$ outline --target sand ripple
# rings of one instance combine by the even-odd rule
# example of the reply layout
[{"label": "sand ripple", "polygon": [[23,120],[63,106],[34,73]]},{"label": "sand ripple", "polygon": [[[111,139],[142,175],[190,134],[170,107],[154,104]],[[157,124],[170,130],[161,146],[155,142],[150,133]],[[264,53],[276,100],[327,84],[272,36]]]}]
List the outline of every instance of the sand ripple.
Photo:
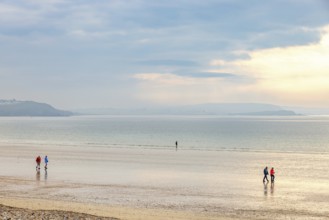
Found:
[{"label": "sand ripple", "polygon": [[33,219],[38,219],[42,220],[55,219],[68,220],[70,219],[79,220],[119,220],[116,218],[100,217],[92,215],[81,213],[65,211],[53,210],[33,210],[18,208],[7,206],[1,205],[0,203],[0,219],[8,220],[15,219],[22,219],[26,220]]}]

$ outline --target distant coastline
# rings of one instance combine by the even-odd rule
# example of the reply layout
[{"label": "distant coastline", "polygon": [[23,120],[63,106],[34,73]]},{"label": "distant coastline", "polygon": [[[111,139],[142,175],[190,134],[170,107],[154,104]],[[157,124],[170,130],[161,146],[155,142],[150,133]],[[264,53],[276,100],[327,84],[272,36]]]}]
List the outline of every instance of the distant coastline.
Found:
[{"label": "distant coastline", "polygon": [[59,110],[46,103],[40,103],[32,101],[18,101],[14,99],[12,100],[0,100],[0,116],[3,117],[29,116],[34,117],[57,117],[70,116],[74,115],[74,113],[69,111]]},{"label": "distant coastline", "polygon": [[60,110],[46,103],[42,103],[34,101],[5,100],[0,100],[0,117],[60,117],[83,115],[178,115],[186,116],[188,115],[195,116],[199,115],[228,116],[295,116],[318,115],[329,115],[329,109],[284,106],[262,103],[210,103],[191,105],[163,106],[152,107],[118,108],[91,108],[68,110]]},{"label": "distant coastline", "polygon": [[90,109],[83,109],[75,110],[81,114],[90,115],[207,115],[230,116],[295,116],[302,115],[291,110],[282,108],[282,107],[276,105],[259,103],[212,103],[210,104],[187,105],[183,106],[161,107],[139,108],[126,109],[122,108],[112,108]]}]

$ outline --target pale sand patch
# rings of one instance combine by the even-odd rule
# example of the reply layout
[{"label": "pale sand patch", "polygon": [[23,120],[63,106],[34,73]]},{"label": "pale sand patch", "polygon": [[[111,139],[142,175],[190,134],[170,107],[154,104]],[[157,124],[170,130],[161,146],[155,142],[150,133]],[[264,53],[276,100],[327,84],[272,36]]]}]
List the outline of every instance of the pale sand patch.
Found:
[{"label": "pale sand patch", "polygon": [[106,205],[98,204],[88,204],[73,202],[68,202],[48,200],[23,198],[13,198],[7,197],[5,198],[0,198],[0,203],[4,205],[14,207],[35,210],[57,210],[66,211],[89,214],[101,217],[107,217],[118,218],[124,220],[165,220],[169,219],[182,220],[229,220],[234,219],[232,218],[213,216],[204,214],[192,213],[184,211],[178,211],[155,209],[149,209],[126,207],[115,207]]}]

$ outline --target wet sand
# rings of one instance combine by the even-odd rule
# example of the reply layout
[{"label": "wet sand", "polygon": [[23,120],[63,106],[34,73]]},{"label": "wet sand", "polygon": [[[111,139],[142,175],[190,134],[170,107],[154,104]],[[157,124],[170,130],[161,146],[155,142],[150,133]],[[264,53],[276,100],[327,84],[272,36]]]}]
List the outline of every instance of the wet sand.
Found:
[{"label": "wet sand", "polygon": [[[5,219],[106,219],[124,219],[135,220],[139,219],[154,220],[176,219],[180,220],[189,219],[193,220],[220,219],[232,219],[218,213],[210,214],[201,207],[194,207],[190,209],[174,202],[160,204],[157,200],[161,200],[161,194],[165,194],[172,190],[152,185],[144,185],[145,182],[152,182],[152,172],[149,180],[142,180],[130,181],[138,176],[131,167],[131,159],[135,157],[133,165],[145,166],[140,157],[141,152],[132,151],[128,149],[110,149],[111,154],[105,149],[84,149],[71,147],[56,149],[49,147],[43,148],[17,145],[19,146],[0,146],[0,165],[7,168],[2,170],[0,177],[0,200],[2,216]],[[46,173],[42,168],[39,173],[35,171],[34,152],[38,152],[42,155],[47,152],[50,158],[49,168]],[[110,165],[103,162],[105,155],[109,157],[111,170],[106,168]],[[152,196],[160,196],[159,198],[152,198]]]},{"label": "wet sand", "polygon": [[77,197],[79,197],[79,191],[83,194],[88,194],[84,198],[89,197],[93,192],[97,193],[100,190],[103,194],[109,187],[116,191],[118,188],[121,193],[120,187],[129,188],[126,186],[106,186],[90,184],[83,184],[59,182],[55,181],[46,185],[40,184],[39,180],[35,181],[16,177],[0,177],[0,205],[0,209],[3,219],[70,219],[118,219],[135,220],[139,219],[152,220],[156,220],[175,219],[180,220],[189,219],[194,220],[201,219],[199,220],[213,219],[226,220],[231,219],[220,214],[208,213],[205,210],[198,212],[191,210],[185,210],[174,206],[168,207],[145,207],[141,206],[137,203],[133,205],[109,205],[98,202],[96,197],[93,201]]},{"label": "wet sand", "polygon": [[[162,219],[264,219],[329,219],[329,204],[327,200],[329,194],[326,176],[326,169],[319,169],[315,172],[306,172],[309,167],[319,167],[328,160],[328,155],[315,155],[245,152],[213,152],[162,150],[83,147],[25,146],[0,146],[0,164],[2,168],[0,174],[0,204],[16,208],[1,207],[7,213],[13,213],[11,219],[20,219],[14,213],[31,214],[35,209],[38,214],[49,213],[49,219],[63,219],[62,215],[82,215],[82,219],[94,218],[96,216],[104,218],[157,220]],[[277,169],[278,176],[275,185],[262,185],[262,167],[258,166],[267,161],[274,161],[278,167],[284,167],[288,169]],[[50,160],[48,172],[36,173],[34,160],[36,152],[42,156],[47,154]],[[304,161],[301,168],[306,171],[295,175],[296,166],[301,166],[300,161]],[[53,210],[48,212],[39,210]]]}]

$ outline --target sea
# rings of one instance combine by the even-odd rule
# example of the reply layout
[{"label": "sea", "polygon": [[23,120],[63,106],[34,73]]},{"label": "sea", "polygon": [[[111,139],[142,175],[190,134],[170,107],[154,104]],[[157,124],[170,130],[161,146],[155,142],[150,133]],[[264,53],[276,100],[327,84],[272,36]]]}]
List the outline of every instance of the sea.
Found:
[{"label": "sea", "polygon": [[329,153],[328,139],[329,131],[329,116],[260,117],[231,117],[209,116],[78,116],[76,117],[4,117],[0,118],[0,144],[48,145],[61,146],[94,146],[108,148],[126,148],[173,149],[177,140],[179,149],[184,150],[217,151],[248,151],[314,153]]},{"label": "sea", "polygon": [[[46,195],[51,194],[53,199],[122,206],[165,209],[203,213],[245,219],[329,219],[329,116],[311,116],[263,117],[247,116],[243,117],[233,116],[229,117],[215,116],[163,116],[153,115],[149,116],[84,116],[62,117],[0,117],[0,166],[0,178],[24,178],[30,181],[27,187],[16,187],[6,184],[1,185],[0,196],[22,196],[34,198],[41,194]],[[38,155],[49,157],[48,171],[35,175],[35,158]],[[275,182],[263,183],[263,169],[267,167],[276,169]],[[63,183],[63,187],[54,192],[45,185]]]}]

